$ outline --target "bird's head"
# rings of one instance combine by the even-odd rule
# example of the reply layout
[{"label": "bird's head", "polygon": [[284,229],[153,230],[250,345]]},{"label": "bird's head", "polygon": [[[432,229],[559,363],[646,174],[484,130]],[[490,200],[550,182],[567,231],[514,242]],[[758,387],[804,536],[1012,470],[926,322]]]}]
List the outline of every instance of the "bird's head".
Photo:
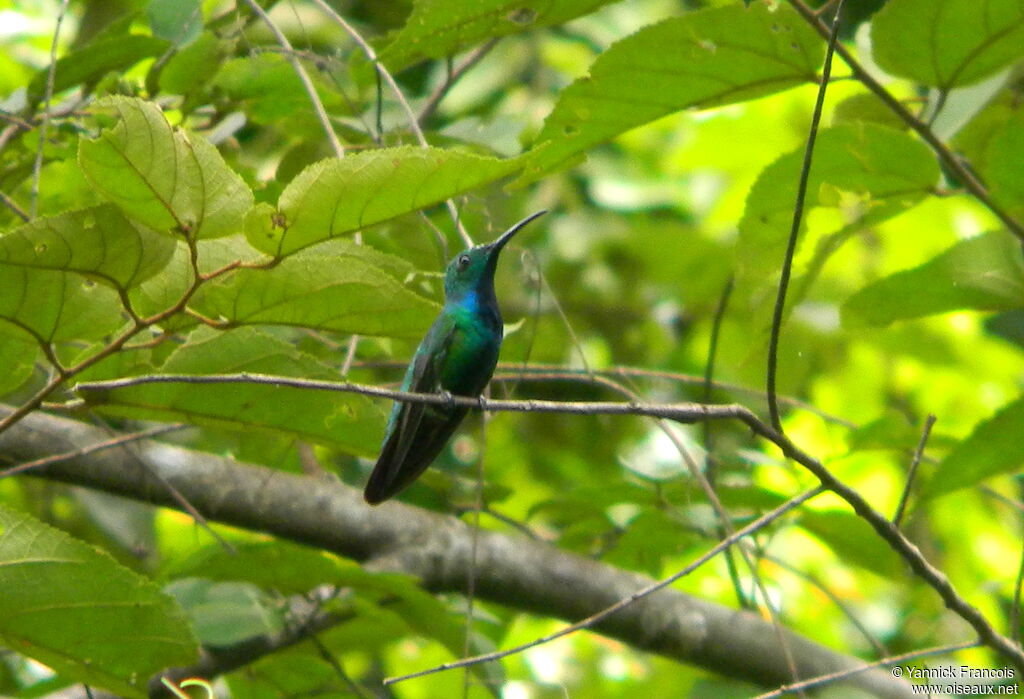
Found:
[{"label": "bird's head", "polygon": [[450,300],[457,299],[482,288],[488,289],[492,287],[498,257],[500,252],[508,241],[527,224],[547,212],[543,210],[531,215],[516,223],[498,238],[490,243],[473,247],[464,251],[453,258],[446,269],[445,282],[445,297]]}]

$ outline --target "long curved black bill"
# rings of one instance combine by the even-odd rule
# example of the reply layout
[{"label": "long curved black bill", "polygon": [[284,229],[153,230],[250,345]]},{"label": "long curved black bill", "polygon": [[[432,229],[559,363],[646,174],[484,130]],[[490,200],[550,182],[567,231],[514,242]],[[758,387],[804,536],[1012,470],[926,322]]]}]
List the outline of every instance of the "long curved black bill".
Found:
[{"label": "long curved black bill", "polygon": [[500,250],[515,234],[529,223],[547,213],[547,210],[541,210],[526,217],[512,226],[498,238],[486,246],[496,252]]}]

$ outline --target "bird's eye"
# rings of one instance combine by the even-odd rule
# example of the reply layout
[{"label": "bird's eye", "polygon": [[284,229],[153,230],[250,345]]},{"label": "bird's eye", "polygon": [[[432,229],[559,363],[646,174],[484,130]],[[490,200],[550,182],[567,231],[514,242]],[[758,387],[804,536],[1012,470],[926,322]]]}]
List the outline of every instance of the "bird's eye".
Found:
[{"label": "bird's eye", "polygon": [[460,270],[465,270],[470,264],[470,258],[468,254],[463,254],[459,256],[457,264]]}]

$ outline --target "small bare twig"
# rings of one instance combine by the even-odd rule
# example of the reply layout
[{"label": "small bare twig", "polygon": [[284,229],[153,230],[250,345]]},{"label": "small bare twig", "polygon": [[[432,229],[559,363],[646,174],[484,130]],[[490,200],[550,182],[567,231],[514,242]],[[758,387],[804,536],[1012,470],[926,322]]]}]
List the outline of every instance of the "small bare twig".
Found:
[{"label": "small bare twig", "polygon": [[160,425],[136,432],[117,436],[105,441],[75,450],[52,455],[14,466],[0,472],[0,479],[20,474],[55,463],[69,460],[115,447],[135,441],[146,439],[184,428],[183,424],[174,424],[170,425]]},{"label": "small bare twig", "polygon": [[440,103],[459,79],[489,53],[498,42],[498,37],[489,40],[471,53],[460,65],[449,71],[444,80],[426,100],[417,117],[417,123],[421,126],[432,117]]},{"label": "small bare twig", "polygon": [[[332,21],[339,25],[355,42],[374,66],[379,77],[388,84],[400,106],[406,114],[409,125],[419,144],[425,148],[429,146],[418,119],[401,89],[391,74],[380,61],[374,49],[361,35],[357,30],[324,0],[312,0]],[[474,243],[461,222],[461,218],[453,201],[448,199],[446,204],[454,224],[460,236],[468,247]],[[251,3],[255,0],[246,0]]]},{"label": "small bare twig", "polygon": [[803,211],[815,144],[831,71],[832,58],[837,43],[843,0],[837,2],[822,72],[822,76],[814,108],[799,179],[791,226],[784,258],[773,315],[768,351],[768,360],[766,376],[766,386],[770,421],[775,430],[783,431],[779,412],[776,385],[779,342],[784,315],[785,304],[800,227],[803,219]]},{"label": "small bare twig", "polygon": [[876,668],[896,665],[900,663],[925,657],[944,654],[977,646],[976,640],[962,643],[935,647],[923,650],[914,651],[899,655],[890,657],[849,670],[844,670],[782,687],[770,692],[758,695],[752,699],[773,699],[804,689],[810,689],[835,682]]},{"label": "small bare twig", "polygon": [[322,102],[310,77],[298,58],[290,42],[281,30],[275,25],[266,12],[255,0],[245,0],[250,7],[263,21],[274,35],[303,85],[310,99],[317,117],[337,157],[343,159],[345,151],[334,130]]},{"label": "small bare twig", "polygon": [[1024,589],[1024,547],[1022,547],[1019,565],[1014,585],[1013,597],[1008,622],[1009,628],[1011,631],[1011,637],[1019,644],[1021,639],[1020,618],[1022,587]]},{"label": "small bare twig", "polygon": [[921,460],[933,426],[937,419],[935,415],[929,414],[926,419],[919,442],[913,456],[908,472],[906,482],[893,519],[893,524],[899,528],[902,522],[912,486],[915,480],[917,469]]},{"label": "small bare twig", "polygon": [[384,686],[447,670],[500,659],[552,641],[580,630],[592,627],[622,609],[666,587],[681,578],[691,573],[722,551],[731,546],[744,537],[759,530],[791,510],[823,492],[822,488],[818,487],[803,493],[765,514],[720,542],[692,563],[671,576],[650,585],[621,600],[615,604],[589,617],[546,636],[512,648],[455,661],[414,673],[385,679]]},{"label": "small bare twig", "polygon": [[27,223],[32,217],[27,213],[11,198],[2,192],[0,192],[0,203],[1,203],[12,211],[20,218]]},{"label": "small bare twig", "polygon": [[888,651],[881,643],[861,621],[847,605],[845,601],[824,582],[812,574],[804,571],[776,556],[762,553],[761,557],[784,569],[794,576],[802,579],[825,595],[843,614],[880,656],[888,656]]},{"label": "small bare twig", "polygon": [[54,91],[58,45],[61,28],[70,0],[62,0],[57,17],[50,53],[50,64],[48,69],[44,100],[43,114],[33,170],[32,186],[30,204],[30,217],[35,218],[37,214],[38,199],[44,147],[46,141],[49,124],[51,99]]}]

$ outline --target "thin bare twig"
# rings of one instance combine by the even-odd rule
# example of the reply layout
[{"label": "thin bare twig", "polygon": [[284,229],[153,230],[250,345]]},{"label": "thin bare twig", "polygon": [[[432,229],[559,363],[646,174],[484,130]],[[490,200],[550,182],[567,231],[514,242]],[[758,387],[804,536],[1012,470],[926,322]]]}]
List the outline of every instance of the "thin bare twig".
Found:
[{"label": "thin bare twig", "polygon": [[[391,74],[380,61],[373,47],[362,37],[360,33],[324,0],[312,0],[332,21],[339,25],[355,42],[374,66],[379,77],[387,84],[394,94],[397,101],[405,113],[410,127],[421,147],[427,148],[429,145],[422,130],[418,119],[401,89]],[[448,198],[445,202],[457,231],[467,246],[473,246],[472,239],[462,224],[457,208],[452,200]],[[251,3],[255,0],[246,0]]]},{"label": "thin bare twig", "polygon": [[831,590],[826,583],[810,573],[804,571],[778,557],[762,552],[761,557],[784,569],[794,576],[802,579],[825,595],[843,614],[880,656],[888,656],[888,651],[881,643],[847,606],[844,600]]},{"label": "thin bare twig", "polygon": [[440,103],[460,78],[464,75],[493,49],[500,38],[494,37],[472,52],[460,65],[449,71],[444,80],[426,100],[417,117],[417,122],[421,127],[433,115]]},{"label": "thin bare twig", "polygon": [[32,217],[27,213],[11,198],[2,192],[0,192],[0,203],[1,203],[12,211],[20,218],[27,223]]},{"label": "thin bare twig", "polygon": [[[579,369],[566,368],[559,365],[539,363],[524,366],[499,363],[498,370],[518,371],[523,375],[517,380],[559,380],[574,381],[587,380],[587,372]],[[618,365],[596,370],[589,373],[607,376],[626,377],[638,377],[651,380],[655,379],[666,380],[695,385],[703,385],[705,381],[704,377],[676,372]],[[807,402],[788,396],[778,396],[779,403],[810,412],[826,421],[851,429],[856,429],[858,425],[848,420],[828,413]],[[717,390],[757,397],[765,397],[765,391],[737,384],[719,381],[713,381],[713,387]],[[495,380],[511,380],[500,373],[495,375]]]},{"label": "thin bare twig", "polygon": [[55,82],[58,42],[62,24],[69,4],[69,0],[62,0],[58,14],[51,46],[50,59],[45,90],[43,113],[34,163],[30,204],[30,217],[35,218],[37,214],[39,188],[43,158],[43,152],[49,126],[50,108]]},{"label": "thin bare twig", "polygon": [[856,675],[876,668],[895,665],[906,661],[948,653],[973,647],[978,645],[976,641],[935,647],[923,650],[914,651],[899,655],[890,657],[849,670],[844,670],[782,687],[770,692],[758,695],[752,699],[775,699],[790,693],[804,689],[811,689]]},{"label": "thin bare twig", "polygon": [[552,641],[580,630],[592,627],[622,609],[666,587],[681,578],[691,573],[722,551],[731,546],[744,537],[759,530],[791,510],[823,492],[823,488],[817,487],[795,497],[745,526],[717,544],[695,561],[673,575],[639,590],[609,607],[578,622],[546,636],[512,648],[455,661],[414,673],[385,679],[384,686],[447,670],[500,659]]},{"label": "thin bare twig", "polygon": [[321,100],[311,79],[299,60],[290,42],[281,30],[276,26],[262,7],[254,0],[245,0],[250,7],[263,21],[268,27],[278,42],[285,51],[285,55],[291,64],[303,85],[310,99],[317,117],[337,157],[344,158],[344,148],[338,139]]},{"label": "thin bare twig", "polygon": [[[730,275],[720,295],[713,319],[703,382],[703,402],[707,403],[711,402],[714,380],[714,371],[721,326],[734,285],[734,277]],[[714,453],[712,423],[708,421],[703,423],[703,432],[706,461],[705,473],[708,481],[713,489],[716,482],[718,461]],[[728,573],[736,595],[738,603],[743,609],[750,606],[742,586],[733,550],[729,548],[724,556]],[[724,536],[727,532],[720,528],[718,536]]]},{"label": "thin bare twig", "polygon": [[902,522],[912,486],[915,480],[917,469],[921,460],[932,429],[937,419],[934,414],[929,414],[926,419],[919,442],[915,450],[908,472],[905,485],[898,504],[893,520],[895,526],[899,528]]},{"label": "thin bare twig", "polygon": [[[676,432],[663,418],[656,418],[655,423],[672,443],[688,470],[691,479],[699,485],[716,515],[717,521],[716,529],[720,538],[726,538],[734,533],[735,528],[711,481],[704,474]],[[797,679],[799,675],[796,662],[789,644],[784,635],[775,609],[770,602],[768,592],[757,566],[747,549],[741,546],[735,551],[745,563],[770,619],[793,678]],[[642,399],[634,391],[603,378],[601,383],[609,386],[634,402],[638,402]],[[742,606],[747,608],[738,577],[733,577]],[[728,565],[735,566],[734,561],[729,557],[734,549],[728,547],[725,552]]]},{"label": "thin bare twig", "polygon": [[784,315],[785,304],[800,227],[803,219],[803,211],[815,144],[831,71],[832,58],[837,43],[843,0],[837,3],[822,72],[822,76],[812,116],[810,128],[800,173],[796,199],[793,210],[792,222],[782,267],[771,327],[766,378],[766,387],[770,422],[777,431],[783,431],[780,417],[776,392],[776,383],[778,356],[778,348]]},{"label": "thin bare twig", "polygon": [[1022,549],[1017,574],[1014,585],[1013,597],[1008,622],[1012,638],[1019,644],[1021,639],[1020,618],[1022,587],[1024,589],[1024,544],[1022,544]]},{"label": "thin bare twig", "polygon": [[174,424],[170,425],[160,425],[136,432],[118,436],[102,442],[78,449],[48,456],[32,461],[19,464],[0,472],[0,479],[20,474],[58,462],[70,460],[139,440],[146,439],[184,428],[183,424]]}]

